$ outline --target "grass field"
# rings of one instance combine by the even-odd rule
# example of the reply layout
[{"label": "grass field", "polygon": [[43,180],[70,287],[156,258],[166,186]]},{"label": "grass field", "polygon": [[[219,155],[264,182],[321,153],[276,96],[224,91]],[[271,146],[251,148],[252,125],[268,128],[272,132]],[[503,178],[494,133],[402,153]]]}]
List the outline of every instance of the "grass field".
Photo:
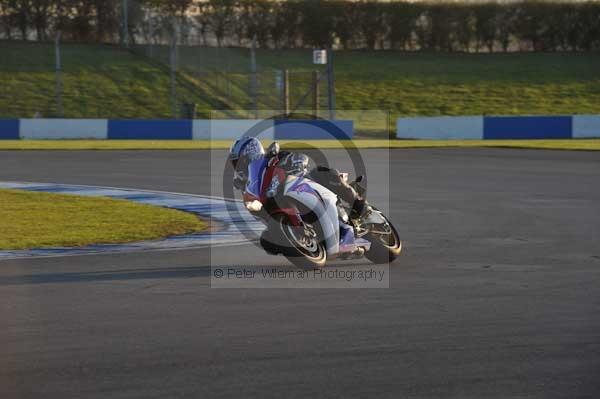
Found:
[{"label": "grass field", "polygon": [[[349,51],[335,53],[337,103],[338,109],[357,110],[381,110],[384,117],[364,124],[366,130],[383,131],[399,116],[431,115],[464,115],[569,114],[600,113],[600,54],[529,53],[515,54],[449,54]],[[63,49],[64,104],[65,117],[166,118],[171,116],[169,73],[161,63],[109,46],[64,44]],[[199,117],[209,117],[211,110],[247,108],[249,103],[247,73],[249,69],[249,55],[246,49],[210,49],[195,47],[180,47],[179,54],[181,72],[177,90],[180,101],[198,103]],[[30,117],[39,112],[43,117],[56,115],[53,48],[52,44],[28,44],[0,41],[0,117]],[[291,86],[298,88],[291,105],[298,101],[300,83],[294,84],[294,72],[306,78],[314,68],[309,50],[258,50],[257,59],[262,72],[288,68],[292,71]],[[229,70],[232,81],[224,95],[220,74],[213,74],[214,68]],[[272,99],[278,97],[273,82],[259,82],[260,92]],[[272,108],[272,102],[260,99],[261,108]],[[164,59],[164,49],[155,48],[156,57]]]},{"label": "grass field", "polygon": [[[62,51],[63,102],[64,116],[70,118],[163,118],[171,116],[170,89],[169,71],[159,64],[111,46],[89,45],[64,45]],[[0,117],[33,117],[37,112],[41,116],[52,117],[56,116],[54,47],[49,44],[28,44],[0,41],[0,107]],[[207,113],[210,108],[220,108],[223,104],[213,103],[215,97],[204,92],[202,87],[191,86],[182,81],[178,88],[179,95],[191,102],[197,103],[199,108]]]},{"label": "grass field", "polygon": [[[600,54],[523,53],[519,54],[438,54],[383,52],[357,52],[336,53],[335,62],[338,107],[342,109],[376,109],[389,110],[394,118],[400,116],[471,115],[575,114],[586,113],[600,113]],[[297,68],[312,69],[308,52],[286,52],[285,60]],[[277,65],[279,57],[271,52],[263,53],[261,59],[269,65]]]},{"label": "grass field", "polygon": [[134,203],[129,201],[105,198],[97,198],[1,189],[0,194],[0,250],[13,250],[55,247],[77,247],[92,244],[111,244],[163,238],[169,236],[204,230],[208,226],[194,215],[175,210]]},{"label": "grass field", "polygon": [[[600,139],[550,140],[387,140],[374,139],[370,140],[357,140],[346,142],[327,140],[300,142],[296,141],[280,141],[282,148],[299,150],[312,148],[331,149],[357,148],[361,149],[374,148],[394,148],[398,149],[407,148],[451,148],[482,147],[571,150],[600,151]],[[0,150],[158,150],[190,150],[229,149],[232,141],[197,141],[175,140],[168,141],[134,140],[30,140],[0,140]],[[270,142],[264,142],[265,147]]]}]

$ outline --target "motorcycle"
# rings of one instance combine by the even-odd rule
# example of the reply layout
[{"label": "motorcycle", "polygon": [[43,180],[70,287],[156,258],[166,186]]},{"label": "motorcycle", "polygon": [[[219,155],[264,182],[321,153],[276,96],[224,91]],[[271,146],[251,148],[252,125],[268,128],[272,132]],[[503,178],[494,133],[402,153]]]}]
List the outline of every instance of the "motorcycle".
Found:
[{"label": "motorcycle", "polygon": [[[304,269],[319,269],[324,267],[328,260],[337,259],[345,260],[365,257],[376,265],[393,262],[401,252],[402,244],[395,228],[384,214],[372,206],[357,220],[349,218],[344,208],[339,203],[337,195],[323,186],[310,179],[306,169],[290,172],[279,165],[279,147],[267,149],[267,156],[251,162],[248,166],[248,180],[243,195],[243,201],[247,210],[267,224],[259,242],[266,252],[273,255],[283,254],[292,264]],[[362,195],[365,190],[360,184],[363,178],[360,177],[350,184]],[[347,174],[342,174],[340,177],[347,181]]]}]

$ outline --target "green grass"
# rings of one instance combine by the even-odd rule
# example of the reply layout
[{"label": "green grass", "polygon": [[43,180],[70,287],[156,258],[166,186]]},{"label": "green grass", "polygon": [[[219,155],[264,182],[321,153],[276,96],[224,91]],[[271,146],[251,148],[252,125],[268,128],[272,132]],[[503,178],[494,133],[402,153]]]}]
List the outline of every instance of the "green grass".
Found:
[{"label": "green grass", "polygon": [[[477,115],[499,115],[600,113],[600,53],[530,53],[484,54],[409,53],[390,51],[341,51],[334,54],[338,108],[354,110],[389,110],[394,118],[398,116]],[[317,69],[325,70],[312,65],[310,50],[258,50],[257,59],[263,70],[290,68],[292,87],[294,82],[294,72],[307,72]],[[246,71],[250,62],[242,56],[247,54],[246,50],[230,49],[231,68]],[[182,57],[183,68],[195,69],[198,65],[193,60]],[[182,53],[196,51],[182,49]]]},{"label": "green grass", "polygon": [[[170,101],[170,83],[168,71],[161,64],[150,62],[144,58],[110,46],[69,44],[63,46],[62,52],[63,64],[63,100],[64,116],[70,118],[164,118],[172,116],[172,107]],[[55,96],[55,70],[53,45],[48,44],[20,43],[0,41],[0,113],[0,117],[32,117],[37,113],[42,116],[53,117],[57,115]],[[212,95],[207,95],[202,88],[189,83],[180,75],[178,92],[181,97],[198,104],[200,115],[209,116],[209,109],[220,106]]]},{"label": "green grass", "polygon": [[191,214],[169,209],[140,204],[116,199],[32,192],[1,189],[0,194],[0,250],[14,250],[55,247],[77,247],[93,244],[111,244],[163,238],[169,236],[200,231],[206,228],[207,224]]},{"label": "green grass", "polygon": [[[548,140],[393,140],[367,139],[348,142],[341,142],[333,140],[307,141],[303,142],[293,141],[279,141],[284,149],[308,149],[313,148],[326,149],[361,148],[428,148],[481,147],[520,148],[566,150],[581,150],[596,151],[600,150],[600,139]],[[105,141],[97,140],[0,140],[0,150],[192,150],[229,149],[232,141],[212,141],[162,140],[157,141],[143,140],[109,140]],[[264,142],[265,146],[270,143]]]},{"label": "green grass", "polygon": [[[340,118],[349,117],[355,120],[359,136],[364,138],[380,136],[393,128],[395,119],[404,116],[477,115],[549,115],[600,114],[600,53],[533,53],[487,54],[408,53],[388,51],[341,51],[334,54],[337,108],[345,111],[338,114]],[[257,57],[267,87],[274,87],[273,74],[264,71],[289,68],[292,108],[309,86],[311,70],[320,69],[324,75],[324,68],[313,65],[310,50],[258,50]],[[230,49],[223,52],[228,56],[231,70],[247,71],[249,63],[246,50]],[[193,57],[196,49],[182,49],[182,67],[190,71],[200,67]],[[263,93],[262,108],[271,109],[270,104],[277,103],[277,95],[273,92],[270,98]],[[232,96],[242,110],[250,100],[242,95]],[[325,108],[326,82],[322,83],[321,107]],[[247,87],[247,82],[239,77],[241,88]],[[361,110],[372,110],[376,112],[355,112]],[[304,108],[310,109],[310,99]]]},{"label": "green grass", "polygon": [[[393,126],[393,121],[401,116],[472,115],[529,115],[600,114],[600,53],[439,54],[435,53],[409,53],[386,51],[342,51],[334,53],[338,110],[380,110],[370,116],[364,113],[357,123],[360,137],[378,137]],[[64,44],[63,49],[64,105],[66,117],[167,118],[171,116],[169,75],[162,63],[109,46]],[[209,117],[212,110],[249,108],[249,50],[190,47],[179,47],[178,97],[181,101],[198,103],[199,117]],[[0,117],[30,117],[39,111],[43,117],[55,115],[53,46],[49,44],[28,44],[0,41]],[[258,50],[257,57],[259,68],[260,109],[269,110],[279,107],[274,70],[288,68],[291,72],[291,100],[293,108],[309,87],[310,71],[321,68],[312,65],[310,50]],[[158,60],[166,61],[165,47],[155,47],[154,54]],[[323,81],[321,103],[325,107],[326,85]],[[231,83],[227,85],[223,75],[227,70]],[[302,109],[310,108],[310,96]],[[340,112],[341,118],[350,116]]]},{"label": "green grass", "polygon": [[[342,109],[376,109],[389,110],[393,116],[482,115],[565,114],[600,113],[600,54],[594,53],[580,54],[556,53],[477,54],[404,53],[394,52],[368,52],[357,51],[335,53],[335,63],[338,107]],[[315,69],[310,63],[310,53],[303,51],[288,51],[284,57],[270,52],[259,52],[259,60],[273,66],[289,63],[294,65],[295,69]]]}]

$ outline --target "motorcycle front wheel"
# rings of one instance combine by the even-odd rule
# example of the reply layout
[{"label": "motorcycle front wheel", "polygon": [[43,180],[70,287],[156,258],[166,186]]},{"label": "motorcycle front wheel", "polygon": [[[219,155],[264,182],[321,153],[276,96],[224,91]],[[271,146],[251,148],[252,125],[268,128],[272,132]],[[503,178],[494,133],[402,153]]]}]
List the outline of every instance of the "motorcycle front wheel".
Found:
[{"label": "motorcycle front wheel", "polygon": [[366,239],[371,242],[371,247],[369,251],[365,253],[365,257],[375,264],[384,264],[393,262],[400,254],[402,249],[402,243],[395,228],[385,215],[374,208],[374,211],[379,212],[382,217],[385,221],[385,223],[373,226],[371,231],[366,235]]}]

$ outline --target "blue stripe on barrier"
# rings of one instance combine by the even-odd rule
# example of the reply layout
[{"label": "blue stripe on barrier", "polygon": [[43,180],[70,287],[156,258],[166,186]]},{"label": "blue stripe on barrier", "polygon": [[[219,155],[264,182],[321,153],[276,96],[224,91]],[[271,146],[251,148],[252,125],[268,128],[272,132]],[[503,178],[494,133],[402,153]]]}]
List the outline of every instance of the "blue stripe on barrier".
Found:
[{"label": "blue stripe on barrier", "polygon": [[572,138],[572,117],[568,116],[528,116],[524,117],[484,117],[484,139],[568,139]]},{"label": "blue stripe on barrier", "polygon": [[192,120],[108,120],[108,139],[121,139],[176,140],[192,140]]},{"label": "blue stripe on barrier", "polygon": [[350,140],[353,136],[353,120],[274,120],[274,136],[275,140],[330,140],[334,139],[341,140]]},{"label": "blue stripe on barrier", "polygon": [[6,120],[0,119],[0,140],[18,140],[20,137],[19,131],[20,127],[20,119],[10,119]]}]

